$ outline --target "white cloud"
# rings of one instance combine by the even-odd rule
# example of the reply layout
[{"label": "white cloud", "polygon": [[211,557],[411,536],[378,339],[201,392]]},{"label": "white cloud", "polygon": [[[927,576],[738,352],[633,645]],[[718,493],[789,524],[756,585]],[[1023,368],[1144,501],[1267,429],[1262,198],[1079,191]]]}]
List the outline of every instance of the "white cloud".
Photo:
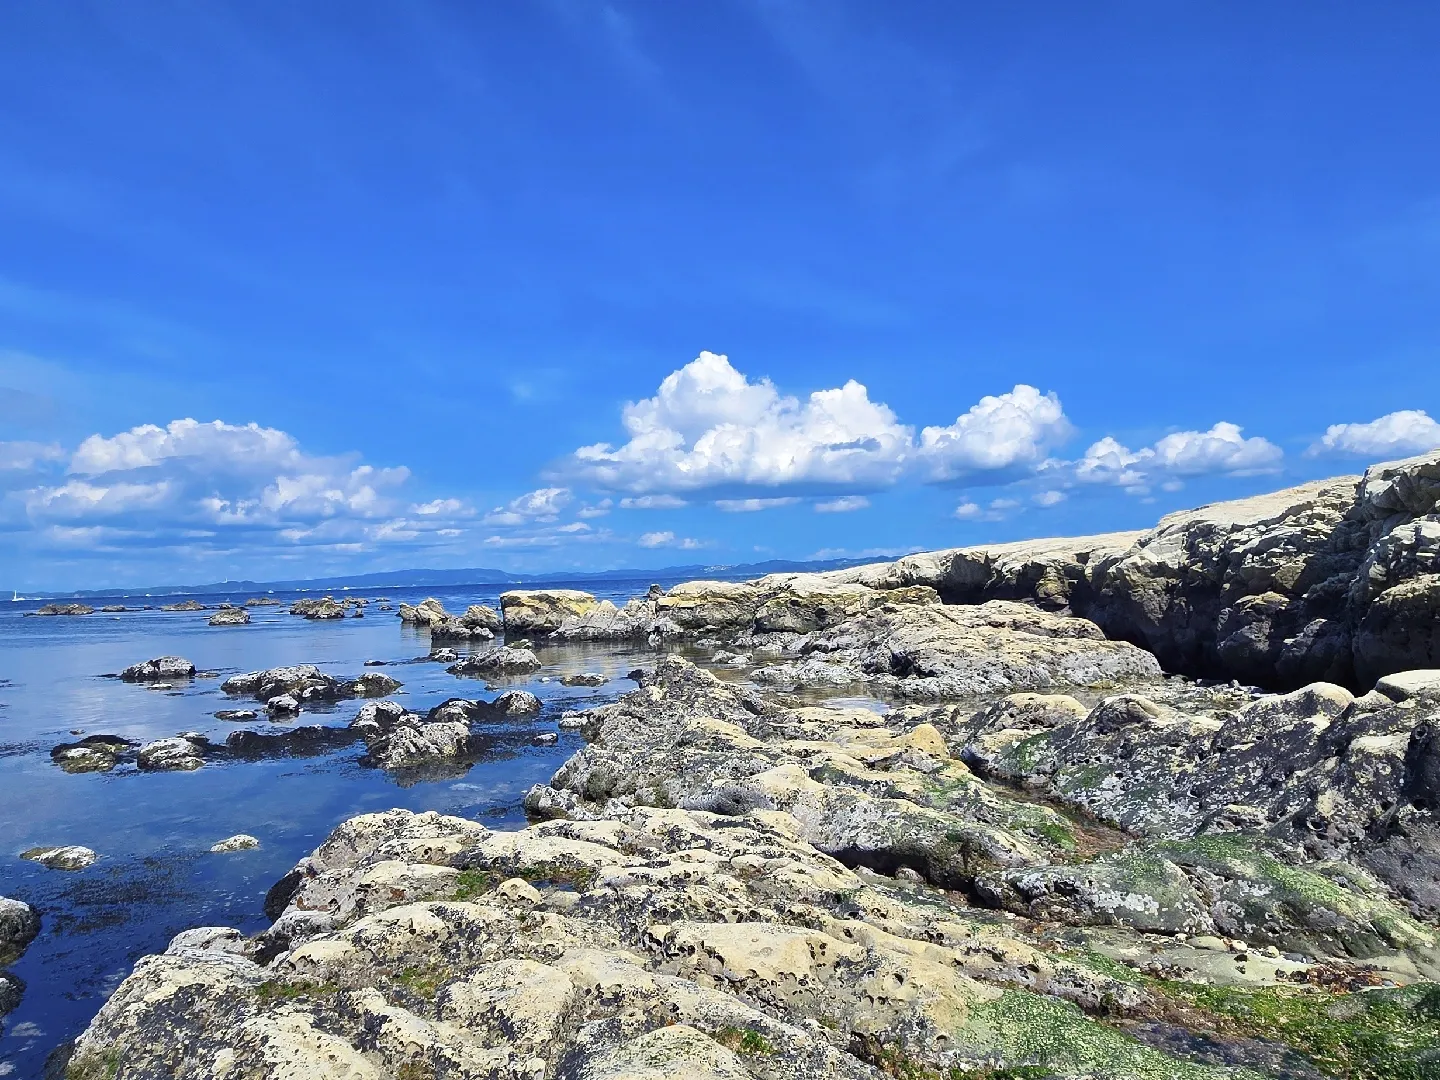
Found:
[{"label": "white cloud", "polygon": [[411,508],[411,512],[421,515],[467,516],[473,512],[460,500],[455,498],[440,498],[425,503],[416,505]]},{"label": "white cloud", "polygon": [[0,471],[30,471],[45,465],[63,461],[66,455],[62,447],[56,444],[44,444],[36,442],[18,441],[5,442],[0,440]]},{"label": "white cloud", "polygon": [[[687,501],[675,496],[663,494],[635,497],[624,497],[619,502],[619,506],[623,509],[675,509],[684,507],[688,505]],[[607,505],[610,500],[603,500]]]},{"label": "white cloud", "polygon": [[678,538],[673,531],[659,531],[642,534],[638,541],[640,546],[648,548],[674,547],[687,550],[699,548],[703,546],[700,541],[690,538]]},{"label": "white cloud", "polygon": [[612,506],[612,499],[604,498],[597,503],[584,505],[576,512],[578,517],[588,519],[605,516],[609,513]]},{"label": "white cloud", "polygon": [[[419,505],[400,498],[410,472],[403,467],[383,468],[359,462],[354,455],[322,457],[307,454],[289,433],[255,424],[203,423],[186,418],[162,426],[146,424],[111,436],[96,434],[84,439],[65,463],[66,477],[31,476],[26,487],[13,491],[0,508],[13,523],[27,523],[37,544],[76,544],[78,538],[91,537],[96,551],[175,550],[196,556],[300,545],[340,552],[400,543],[433,546],[453,543],[471,510],[458,499],[441,497]],[[68,456],[50,447],[18,453],[10,446],[7,459],[58,462]]]},{"label": "white cloud", "polygon": [[698,358],[663,379],[656,396],[625,405],[622,419],[630,440],[618,447],[605,443],[579,448],[568,462],[569,471],[602,488],[635,494],[792,486],[884,486],[897,480],[910,452],[913,435],[885,405],[869,401],[867,388],[852,380],[840,388],[817,391],[804,400],[781,395],[767,378],[752,383],[722,356],[704,351]]},{"label": "white cloud", "polygon": [[1074,432],[1055,393],[1043,394],[1032,386],[1020,384],[1008,393],[985,397],[948,427],[925,427],[921,433],[919,451],[933,480],[948,480],[986,471],[1005,470],[1039,464],[1052,448],[1064,442]]},{"label": "white cloud", "polygon": [[726,499],[716,500],[715,505],[724,512],[753,512],[795,504],[801,501],[799,497],[776,497],[768,498]]},{"label": "white cloud", "polygon": [[1422,453],[1440,447],[1440,425],[1423,410],[1402,410],[1388,414],[1370,422],[1338,424],[1328,427],[1323,437],[1309,448],[1307,455],[1343,454],[1379,457]]},{"label": "white cloud", "polygon": [[814,506],[815,512],[828,513],[838,513],[851,512],[865,509],[870,506],[870,500],[863,496],[845,496],[831,500],[818,502]]},{"label": "white cloud", "polygon": [[1032,496],[1032,502],[1041,507],[1046,508],[1055,506],[1066,500],[1067,496],[1064,492],[1057,490],[1047,490]]},{"label": "white cloud", "polygon": [[1208,432],[1186,431],[1166,435],[1152,446],[1132,451],[1109,435],[1091,445],[1074,468],[1075,477],[1082,482],[1110,484],[1121,487],[1131,494],[1147,494],[1156,483],[1170,491],[1178,490],[1181,484],[1177,478],[1216,474],[1253,475],[1277,470],[1283,458],[1283,450],[1261,437],[1244,438],[1241,427],[1224,421],[1216,423]]},{"label": "white cloud", "polygon": [[563,487],[547,487],[528,492],[513,499],[503,507],[497,507],[484,517],[484,523],[492,525],[515,526],[538,522],[550,522],[557,519],[560,513],[573,499],[572,491]]},{"label": "white cloud", "polygon": [[1004,497],[991,500],[985,508],[973,501],[967,501],[960,503],[952,513],[955,518],[967,521],[985,521],[990,522],[1004,520],[1010,512],[1021,507],[1021,501]]},{"label": "white cloud", "polygon": [[229,471],[268,470],[290,468],[305,462],[296,442],[288,433],[256,424],[232,425],[219,420],[205,424],[187,418],[173,421],[164,428],[148,424],[108,437],[95,434],[82,441],[72,457],[68,471],[81,475],[98,475],[110,472],[140,469],[179,459],[190,459],[213,468],[222,465]]}]

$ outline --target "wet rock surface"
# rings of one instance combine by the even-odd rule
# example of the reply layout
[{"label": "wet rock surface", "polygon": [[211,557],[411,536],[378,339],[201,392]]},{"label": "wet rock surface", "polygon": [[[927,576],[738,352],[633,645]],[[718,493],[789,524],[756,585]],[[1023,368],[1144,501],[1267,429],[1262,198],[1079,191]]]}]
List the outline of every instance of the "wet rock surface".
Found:
[{"label": "wet rock surface", "polygon": [[196,673],[196,666],[186,658],[175,656],[163,656],[139,663],[126,668],[118,675],[122,680],[136,682],[173,680],[193,677]]},{"label": "wet rock surface", "polygon": [[308,702],[330,702],[348,698],[382,696],[398,689],[403,684],[386,674],[369,670],[357,678],[331,676],[314,665],[302,664],[247,673],[230,677],[220,685],[225,694],[249,696],[268,704],[279,698],[289,698],[289,702],[281,702],[279,711],[294,712]]},{"label": "wet rock surface", "polygon": [[247,625],[250,621],[249,612],[242,607],[224,606],[208,619],[208,626],[230,626]]}]

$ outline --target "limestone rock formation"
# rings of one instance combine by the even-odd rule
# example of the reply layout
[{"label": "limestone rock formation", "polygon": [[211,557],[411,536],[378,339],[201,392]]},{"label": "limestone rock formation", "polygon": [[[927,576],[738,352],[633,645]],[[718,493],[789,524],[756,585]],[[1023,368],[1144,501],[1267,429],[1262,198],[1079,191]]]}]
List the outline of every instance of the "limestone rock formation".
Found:
[{"label": "limestone rock formation", "polygon": [[578,590],[551,589],[547,590],[512,590],[501,594],[500,601],[505,631],[510,635],[544,635],[559,629],[568,617],[582,617],[596,606],[594,595]]},{"label": "limestone rock formation", "polygon": [[224,606],[208,619],[208,625],[215,626],[226,626],[245,625],[250,622],[250,615],[243,607]]}]

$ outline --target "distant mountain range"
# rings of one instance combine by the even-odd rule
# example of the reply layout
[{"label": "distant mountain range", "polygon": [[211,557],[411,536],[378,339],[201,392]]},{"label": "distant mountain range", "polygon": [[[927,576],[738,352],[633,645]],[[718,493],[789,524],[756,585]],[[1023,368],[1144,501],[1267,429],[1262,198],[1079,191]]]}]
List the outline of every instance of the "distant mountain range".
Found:
[{"label": "distant mountain range", "polygon": [[247,580],[188,585],[170,585],[26,594],[31,599],[83,598],[127,595],[171,596],[175,595],[283,591],[325,591],[347,589],[449,587],[468,585],[532,585],[616,581],[680,580],[704,578],[745,579],[772,573],[814,572],[838,569],[873,562],[874,558],[813,561],[772,560],[738,565],[689,565],[652,569],[621,569],[593,572],[565,572],[519,575],[491,568],[471,568],[447,570],[416,569],[316,578],[259,582]]}]

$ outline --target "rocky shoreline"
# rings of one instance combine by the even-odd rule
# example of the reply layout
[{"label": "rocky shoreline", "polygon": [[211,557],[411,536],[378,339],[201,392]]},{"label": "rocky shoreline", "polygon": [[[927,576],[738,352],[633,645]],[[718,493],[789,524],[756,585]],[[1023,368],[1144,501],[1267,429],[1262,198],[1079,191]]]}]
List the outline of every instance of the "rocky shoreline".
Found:
[{"label": "rocky shoreline", "polygon": [[[74,1046],[65,1071],[70,1078],[247,1077],[581,1080],[1061,1077],[1425,1077],[1440,1062],[1440,456],[1432,455],[1273,495],[1170,516],[1149,532],[937,552],[835,573],[676,585],[617,606],[571,590],[517,590],[456,617],[436,601],[399,608],[402,621],[472,650],[432,652],[458,676],[502,677],[543,671],[570,642],[617,640],[654,644],[657,658],[618,701],[566,716],[586,744],[524,798],[530,826],[502,833],[462,818],[397,810],[351,818],[270,890],[266,932],[192,929],[135,967]],[[534,698],[513,688],[488,701],[457,697],[421,716],[390,700],[367,700],[349,728],[384,768],[468,754],[488,717],[526,716]],[[233,678],[225,689],[261,700],[384,696],[392,686],[295,667]],[[130,679],[169,677],[186,663],[163,657]]]}]

